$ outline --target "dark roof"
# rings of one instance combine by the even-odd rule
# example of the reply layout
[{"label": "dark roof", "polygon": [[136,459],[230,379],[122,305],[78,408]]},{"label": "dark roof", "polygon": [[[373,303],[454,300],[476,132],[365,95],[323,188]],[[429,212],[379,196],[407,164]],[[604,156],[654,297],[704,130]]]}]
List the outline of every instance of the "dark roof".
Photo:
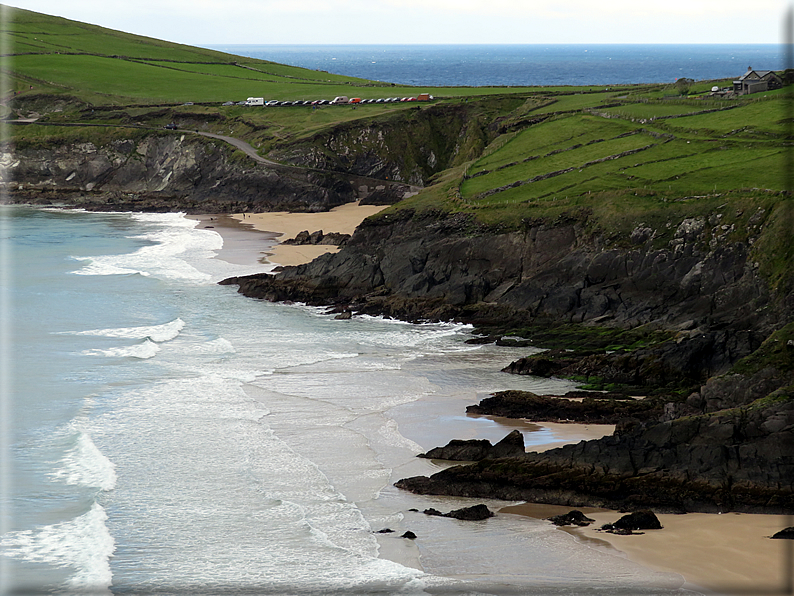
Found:
[{"label": "dark roof", "polygon": [[773,75],[777,76],[774,71],[768,70],[749,70],[745,73],[740,77],[739,77],[738,81],[742,81],[748,76],[753,73],[759,77],[759,78],[763,78],[769,74],[773,74]]}]

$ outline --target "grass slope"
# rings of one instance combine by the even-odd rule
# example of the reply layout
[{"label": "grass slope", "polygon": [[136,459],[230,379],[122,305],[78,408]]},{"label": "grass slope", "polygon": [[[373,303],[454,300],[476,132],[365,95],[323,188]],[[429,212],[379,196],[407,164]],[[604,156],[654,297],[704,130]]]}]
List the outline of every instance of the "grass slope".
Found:
[{"label": "grass slope", "polygon": [[[767,238],[757,247],[759,263],[777,280],[792,259],[789,217],[778,208],[788,200],[781,193],[787,186],[784,158],[788,136],[786,109],[792,88],[727,100],[701,95],[679,96],[673,84],[612,87],[456,88],[426,89],[443,98],[440,103],[472,102],[468,114],[478,114],[478,126],[489,119],[480,133],[457,139],[459,157],[450,163],[474,160],[435,175],[424,192],[394,207],[473,213],[480,221],[509,229],[540,218],[550,220],[582,211],[592,214],[591,223],[624,239],[639,222],[669,230],[684,217],[699,217],[723,209],[727,226],[746,227],[746,218],[761,208],[769,215]],[[40,121],[157,127],[175,120],[181,127],[244,138],[264,152],[301,142],[310,144],[338,126],[367,128],[399,116],[406,110],[432,110],[434,105],[378,104],[313,110],[307,107],[257,108],[218,105],[222,102],[258,95],[270,99],[312,99],[339,96],[381,97],[416,94],[418,90],[314,71],[141,37],[23,10],[13,10],[14,18],[2,31],[14,53],[2,65],[22,99],[31,98],[15,115],[25,117],[40,110]],[[14,131],[18,141],[54,146],[67,133],[55,127],[26,127]],[[697,82],[691,90],[699,95],[722,81]],[[415,138],[412,143],[431,147],[433,139]],[[410,128],[412,112],[397,118]],[[52,108],[53,97],[65,98],[57,110]],[[80,137],[112,133],[81,131]],[[732,208],[744,216],[727,217]],[[400,153],[396,147],[384,147],[392,154]],[[480,139],[475,149],[465,144]]]},{"label": "grass slope", "polygon": [[274,98],[289,96],[293,86],[315,85],[311,92],[327,96],[353,85],[376,85],[372,81],[312,71],[144,37],[20,9],[7,9],[11,17],[4,25],[2,35],[10,54],[5,57],[3,67],[9,78],[11,90],[18,92],[40,91],[70,93],[97,103],[139,103],[153,100],[171,102],[240,100],[252,95],[265,95]]}]

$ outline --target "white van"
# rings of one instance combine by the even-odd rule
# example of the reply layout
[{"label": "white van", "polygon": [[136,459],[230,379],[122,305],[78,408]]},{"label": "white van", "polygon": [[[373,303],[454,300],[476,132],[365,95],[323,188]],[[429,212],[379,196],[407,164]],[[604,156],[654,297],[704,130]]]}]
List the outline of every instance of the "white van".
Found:
[{"label": "white van", "polygon": [[249,106],[264,106],[264,98],[249,97],[246,101],[246,105]]}]

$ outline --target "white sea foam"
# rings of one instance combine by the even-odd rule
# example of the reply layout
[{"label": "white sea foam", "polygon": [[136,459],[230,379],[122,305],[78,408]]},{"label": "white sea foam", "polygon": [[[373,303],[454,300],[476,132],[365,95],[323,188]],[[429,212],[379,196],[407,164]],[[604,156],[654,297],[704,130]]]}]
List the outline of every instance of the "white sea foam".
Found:
[{"label": "white sea foam", "polygon": [[204,354],[209,355],[234,354],[236,350],[232,344],[226,338],[219,338],[211,341],[195,344],[189,344],[183,343],[176,347],[169,348],[177,351],[183,355],[200,355]]},{"label": "white sea foam", "polygon": [[63,481],[69,484],[100,488],[105,491],[109,491],[115,488],[117,478],[114,464],[100,452],[87,433],[80,432],[75,446],[68,450],[60,462],[60,466],[50,474],[52,478]]},{"label": "white sea foam", "polygon": [[398,423],[395,420],[386,418],[384,424],[378,428],[377,432],[380,439],[387,445],[391,447],[396,447],[406,449],[413,453],[421,453],[424,451],[420,445],[413,441],[403,436],[399,431]]},{"label": "white sea foam", "polygon": [[110,357],[129,357],[141,359],[148,359],[154,357],[160,350],[160,346],[147,338],[141,343],[131,346],[110,348],[108,349],[92,349],[81,352],[84,355],[96,355]]},{"label": "white sea foam", "polygon": [[78,275],[127,275],[138,274],[148,276],[148,272],[136,270],[136,269],[125,267],[109,262],[107,257],[81,257],[71,256],[72,260],[84,263],[82,268],[74,273]]},{"label": "white sea foam", "polygon": [[88,330],[75,332],[64,332],[63,334],[83,336],[90,336],[107,337],[131,339],[150,339],[151,341],[160,343],[169,341],[178,336],[180,331],[185,327],[185,322],[180,318],[161,325],[117,328]]},{"label": "white sea foam", "polygon": [[195,229],[197,222],[185,219],[182,214],[133,214],[132,218],[150,225],[152,231],[131,237],[153,243],[128,254],[94,256],[90,257],[73,257],[87,264],[73,273],[80,275],[108,275],[138,273],[143,275],[189,282],[209,282],[211,278],[210,274],[200,271],[187,260],[207,258],[212,256],[222,247],[223,241],[219,234],[210,230]]},{"label": "white sea foam", "polygon": [[0,551],[7,556],[37,563],[47,563],[59,567],[71,567],[75,569],[74,573],[66,582],[63,589],[95,594],[109,594],[112,577],[109,561],[115,551],[115,543],[105,523],[108,518],[104,508],[95,502],[88,512],[71,520],[30,530],[11,532],[3,536],[0,542]]}]

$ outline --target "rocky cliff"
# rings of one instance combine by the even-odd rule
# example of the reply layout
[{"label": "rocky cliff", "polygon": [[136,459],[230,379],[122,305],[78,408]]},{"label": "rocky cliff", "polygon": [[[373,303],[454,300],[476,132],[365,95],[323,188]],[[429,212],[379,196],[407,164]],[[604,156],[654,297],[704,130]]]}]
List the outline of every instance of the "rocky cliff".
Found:
[{"label": "rocky cliff", "polygon": [[[12,150],[6,149],[2,156],[7,184],[16,202],[65,205],[96,210],[140,210],[153,211],[224,212],[257,210],[324,211],[358,198],[358,184],[342,173],[324,172],[257,163],[222,141],[203,138],[199,135],[116,129],[113,134],[105,133],[86,134],[87,140],[79,141],[69,138],[40,141],[21,139]],[[396,193],[391,202],[402,197],[408,187],[382,189],[381,194]]]},{"label": "rocky cliff", "polygon": [[548,221],[525,222],[521,229],[503,232],[478,223],[470,215],[402,210],[364,221],[341,253],[325,256],[305,265],[287,268],[277,275],[232,279],[246,295],[273,300],[296,300],[314,304],[345,304],[355,311],[384,314],[410,320],[457,318],[478,324],[508,322],[514,326],[571,323],[621,328],[670,329],[676,341],[629,356],[621,365],[628,376],[644,364],[648,375],[671,377],[682,373],[698,382],[728,369],[732,363],[756,349],[781,320],[787,304],[780,296],[773,297],[750,248],[759,240],[759,224],[769,215],[762,212],[740,240],[720,237],[721,228],[708,225],[707,218],[682,218],[670,225],[665,242],[653,241],[658,231],[639,229],[622,245],[608,245],[603,234],[591,229],[588,212],[580,212]]},{"label": "rocky cliff", "polygon": [[675,511],[794,511],[794,410],[790,391],[794,378],[794,344],[789,323],[793,313],[789,274],[774,276],[759,263],[759,247],[772,245],[768,233],[786,205],[755,209],[727,226],[721,214],[681,217],[655,229],[637,223],[625,239],[609,241],[610,232],[594,224],[585,210],[548,220],[525,221],[519,229],[506,230],[478,223],[471,215],[399,209],[364,222],[341,252],[271,275],[229,279],[244,295],[271,300],[295,300],[317,305],[338,305],[355,312],[384,314],[410,320],[456,319],[483,325],[521,326],[531,336],[533,330],[571,323],[584,331],[603,329],[663,330],[669,339],[629,350],[601,351],[568,362],[571,369],[586,376],[593,374],[616,383],[667,389],[667,397],[655,398],[652,418],[620,421],[617,436],[536,454],[452,468],[428,478],[408,478],[397,485],[416,492],[551,502],[574,506],[647,507]]},{"label": "rocky cliff", "polygon": [[539,454],[529,453],[524,457],[481,462],[447,469],[430,477],[415,477],[398,481],[397,487],[424,494],[438,494],[534,501],[574,506],[599,506],[618,509],[653,508],[662,511],[678,512],[697,511],[794,512],[794,402],[780,396],[779,401],[708,415],[690,416],[655,424],[639,425],[630,431],[593,441],[585,441]]},{"label": "rocky cliff", "polygon": [[268,156],[280,162],[327,170],[348,172],[385,180],[395,180],[422,187],[437,173],[478,157],[486,145],[498,135],[499,116],[521,105],[523,101],[508,97],[491,97],[465,103],[427,106],[397,111],[393,114],[372,119],[365,119],[335,126],[304,139],[278,145]]}]

